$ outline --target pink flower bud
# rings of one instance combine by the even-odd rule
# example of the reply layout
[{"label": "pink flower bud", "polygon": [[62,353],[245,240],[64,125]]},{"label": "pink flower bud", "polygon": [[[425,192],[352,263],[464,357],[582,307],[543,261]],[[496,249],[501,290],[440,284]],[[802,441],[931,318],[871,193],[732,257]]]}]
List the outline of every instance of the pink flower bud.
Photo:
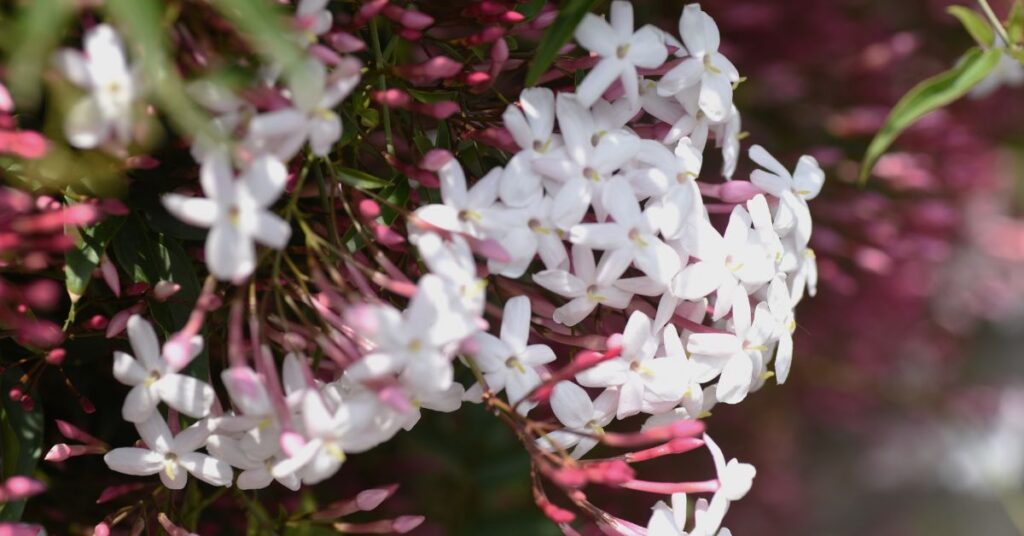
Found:
[{"label": "pink flower bud", "polygon": [[392,88],[387,90],[373,92],[371,96],[377,102],[384,105],[396,108],[406,108],[411,102],[411,97],[406,93],[399,89]]},{"label": "pink flower bud", "polygon": [[96,409],[91,400],[84,396],[77,399],[80,406],[84,413],[89,414],[95,413]]},{"label": "pink flower bud", "polygon": [[488,259],[501,263],[507,263],[510,259],[508,252],[501,246],[499,242],[493,239],[489,239],[481,240],[473,238],[469,240],[469,242],[472,250]]},{"label": "pink flower bud", "polygon": [[46,311],[53,310],[58,304],[61,297],[62,289],[60,285],[54,281],[49,279],[38,279],[23,287],[22,292],[24,298],[28,305],[34,309],[38,309]]},{"label": "pink flower bud", "polygon": [[94,536],[110,536],[110,525],[106,522],[101,522],[94,527]]},{"label": "pink flower bud", "polygon": [[388,246],[397,246],[405,241],[404,237],[389,227],[385,225],[374,222],[372,224],[373,232],[377,241],[383,245]]},{"label": "pink flower bud", "polygon": [[485,72],[477,71],[469,73],[465,76],[465,81],[467,85],[474,86],[478,86],[486,84],[491,81],[491,75]]},{"label": "pink flower bud", "polygon": [[23,395],[24,395],[24,391],[23,387],[19,385],[16,385],[10,389],[8,393],[8,397],[11,401],[15,402],[20,401]]},{"label": "pink flower bud", "polygon": [[378,399],[399,413],[407,414],[414,411],[413,405],[402,389],[396,385],[391,385],[385,387],[377,392]]},{"label": "pink flower bud", "polygon": [[339,52],[348,54],[361,51],[366,48],[365,42],[353,35],[346,32],[338,32],[327,34],[326,39],[327,43]]},{"label": "pink flower bud", "polygon": [[396,518],[392,524],[392,529],[395,533],[402,534],[408,533],[421,525],[425,519],[423,516],[407,516],[409,515]]},{"label": "pink flower bud", "polygon": [[444,149],[433,149],[424,155],[419,164],[420,168],[433,172],[437,172],[453,159],[452,153]]},{"label": "pink flower bud", "polygon": [[758,194],[764,193],[761,189],[747,181],[728,181],[720,185],[719,196],[722,201],[726,203],[744,203]]},{"label": "pink flower bud", "polygon": [[45,533],[45,530],[42,526],[22,523],[0,523],[0,536],[38,536]]},{"label": "pink flower bud", "polygon": [[425,13],[406,9],[393,5],[387,5],[383,11],[384,15],[398,23],[403,27],[415,30],[422,30],[434,23],[434,19]]},{"label": "pink flower bud", "polygon": [[57,348],[48,352],[44,359],[46,363],[52,366],[60,366],[63,362],[66,356],[66,351],[62,348]]},{"label": "pink flower bud", "polygon": [[46,490],[46,486],[41,482],[35,479],[24,476],[12,476],[0,485],[0,496],[6,501],[16,501],[24,499],[40,494]]},{"label": "pink flower bud", "polygon": [[443,120],[448,118],[460,111],[460,107],[456,102],[444,101],[430,104],[424,104],[417,107],[417,111],[438,120]]},{"label": "pink flower bud", "polygon": [[100,314],[96,314],[91,317],[86,321],[85,325],[88,329],[97,330],[103,330],[108,326],[109,320],[104,316]]},{"label": "pink flower bud", "polygon": [[91,445],[106,445],[102,441],[84,431],[68,422],[60,419],[56,419],[55,422],[61,435],[68,439]]},{"label": "pink flower bud", "polygon": [[44,457],[44,461],[55,462],[64,461],[72,456],[72,451],[70,446],[64,443],[59,443],[52,446],[51,448]]},{"label": "pink flower bud", "polygon": [[384,488],[377,488],[365,490],[356,495],[356,504],[361,511],[371,511],[375,509],[392,495],[397,489],[399,485],[395,484]]},{"label": "pink flower bud", "polygon": [[156,300],[161,302],[165,301],[178,292],[181,288],[180,284],[169,281],[160,280],[153,288],[153,296]]},{"label": "pink flower bud", "polygon": [[375,201],[371,199],[363,199],[358,204],[358,210],[360,214],[364,219],[371,220],[380,216],[381,210],[379,204]]},{"label": "pink flower bud", "polygon": [[138,483],[132,483],[130,484],[125,484],[110,486],[104,489],[96,501],[97,504],[105,503],[131,492],[144,488],[146,484]]},{"label": "pink flower bud", "polygon": [[499,17],[499,20],[505,23],[512,24],[516,24],[521,22],[525,20],[525,16],[519,12],[512,10],[507,11]]},{"label": "pink flower bud", "polygon": [[102,276],[106,284],[112,291],[116,297],[120,297],[121,291],[119,275],[116,267],[105,253],[100,257],[100,268]]}]

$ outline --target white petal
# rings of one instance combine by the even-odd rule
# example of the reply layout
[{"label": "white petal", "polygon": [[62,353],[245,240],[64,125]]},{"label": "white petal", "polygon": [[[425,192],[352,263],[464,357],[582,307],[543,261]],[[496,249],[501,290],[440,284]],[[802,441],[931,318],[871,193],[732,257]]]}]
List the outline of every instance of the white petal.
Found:
[{"label": "white petal", "polygon": [[551,220],[559,229],[568,229],[582,221],[590,205],[592,192],[585,178],[577,177],[564,185],[555,197],[551,211]]},{"label": "white petal", "polygon": [[504,308],[500,332],[502,340],[512,348],[515,353],[523,351],[526,347],[530,329],[531,308],[529,298],[525,296],[517,296],[507,301]]},{"label": "white petal", "polygon": [[146,378],[148,373],[133,357],[125,353],[116,350],[114,353],[113,374],[116,379],[124,384],[133,386],[142,383]]},{"label": "white petal", "polygon": [[233,225],[228,223],[213,226],[207,238],[205,250],[205,254],[207,265],[211,273],[218,279],[224,281],[237,281],[243,279],[252,273],[255,268],[255,249],[252,240],[243,234]]},{"label": "white petal", "polygon": [[623,72],[624,64],[621,60],[606,57],[597,64],[577,87],[575,95],[583,106],[590,107],[595,103]]},{"label": "white petal", "polygon": [[314,155],[321,156],[327,156],[333,146],[340,138],[342,134],[342,125],[341,120],[337,114],[333,112],[328,112],[321,116],[319,115],[310,120],[309,134],[310,148]]},{"label": "white petal", "polygon": [[681,261],[677,252],[665,243],[653,236],[642,237],[646,244],[642,247],[637,247],[635,255],[635,265],[649,277],[667,286],[679,272],[681,268]]},{"label": "white petal", "polygon": [[144,476],[155,474],[162,470],[164,465],[164,455],[151,450],[138,448],[127,447],[112,450],[103,456],[104,461],[112,470],[129,475]]},{"label": "white petal", "polygon": [[239,476],[236,483],[238,488],[242,490],[261,489],[268,487],[274,479],[271,473],[263,467],[259,469],[255,469],[243,471]]},{"label": "white petal", "polygon": [[699,82],[704,71],[704,66],[698,59],[688,58],[668,72],[658,81],[658,93],[667,96],[674,95],[686,88],[693,86]]},{"label": "white petal", "polygon": [[274,249],[282,249],[286,246],[291,234],[291,228],[288,223],[272,212],[266,211],[260,211],[256,213],[255,224],[252,235],[255,240],[261,244]]},{"label": "white petal", "polygon": [[125,399],[122,409],[122,417],[125,421],[137,423],[144,421],[150,418],[154,415],[159,399],[157,395],[151,387],[144,384],[138,384],[131,389]]},{"label": "white petal", "polygon": [[259,206],[266,207],[274,203],[280,196],[287,182],[287,169],[283,163],[274,156],[264,155],[255,159],[240,178],[246,184],[249,193]]},{"label": "white petal", "polygon": [[584,224],[573,226],[570,230],[570,241],[574,244],[584,245],[594,249],[609,250],[624,247],[629,245],[628,230],[617,223],[600,223],[598,224]]},{"label": "white petal", "polygon": [[203,191],[207,198],[211,199],[221,205],[227,205],[235,201],[236,194],[235,192],[234,177],[229,159],[224,152],[218,151],[209,155],[207,159],[202,162],[200,169],[200,181]]},{"label": "white petal", "polygon": [[702,84],[699,99],[699,107],[712,122],[721,122],[725,120],[732,107],[732,83],[724,74],[706,73],[702,78]]},{"label": "white petal", "polygon": [[171,446],[173,442],[173,437],[167,424],[162,415],[155,413],[149,418],[144,421],[135,423],[136,428],[140,436],[148,448],[157,452],[164,453],[170,452]]},{"label": "white petal", "polygon": [[662,40],[660,33],[655,27],[648,25],[635,32],[630,41],[630,49],[627,57],[630,62],[638,67],[652,69],[661,66],[666,60],[668,56],[668,52]]},{"label": "white petal", "polygon": [[569,297],[579,297],[586,293],[586,284],[579,278],[563,270],[545,270],[533,275],[534,282],[546,289],[562,296]]},{"label": "white petal", "polygon": [[598,304],[594,301],[587,297],[578,297],[571,300],[563,306],[557,308],[553,313],[552,319],[556,322],[569,327],[574,326],[580,322],[585,318],[595,309]]},{"label": "white petal", "polygon": [[567,427],[580,429],[584,428],[593,417],[594,412],[593,403],[586,391],[574,383],[567,381],[562,381],[555,385],[550,401],[552,410],[560,422]]},{"label": "white petal", "polygon": [[722,372],[717,385],[716,397],[720,402],[728,404],[736,404],[743,400],[749,391],[754,370],[752,361],[746,354],[741,352],[729,359]]},{"label": "white petal", "polygon": [[543,141],[550,137],[553,131],[555,115],[555,97],[553,92],[546,88],[527,88],[520,94],[520,102],[522,106],[522,110],[529,122],[532,132],[532,137],[539,141]]},{"label": "white petal", "polygon": [[225,462],[202,453],[191,452],[179,456],[178,462],[183,468],[196,477],[203,481],[215,486],[230,486],[232,481],[233,473],[230,466]]},{"label": "white petal", "polygon": [[617,177],[610,180],[603,190],[602,197],[604,207],[617,223],[627,227],[633,227],[639,225],[641,220],[641,210],[635,194],[632,188],[625,179]]},{"label": "white petal", "polygon": [[164,195],[161,199],[163,206],[176,218],[194,226],[206,228],[211,227],[220,213],[217,205],[212,199],[189,197],[171,193]]},{"label": "white petal", "polygon": [[721,356],[728,356],[742,351],[742,342],[736,335],[729,333],[695,333],[689,336],[687,344],[687,350],[692,354],[697,354]]},{"label": "white petal", "polygon": [[467,203],[467,197],[468,191],[464,172],[459,162],[453,158],[439,170],[438,175],[441,185],[441,193],[444,203],[449,206],[457,208],[464,208]]},{"label": "white petal", "polygon": [[774,368],[778,384],[783,384],[788,377],[792,363],[793,349],[793,340],[791,334],[785,332],[780,338],[775,357],[775,363]]},{"label": "white petal", "polygon": [[584,48],[601,56],[614,56],[617,44],[616,33],[609,23],[602,18],[591,13],[587,13],[577,27],[574,33],[574,37]]},{"label": "white petal", "polygon": [[214,400],[215,394],[211,386],[193,377],[181,374],[168,374],[160,379],[156,384],[159,397],[171,407],[186,415],[197,418],[204,418],[208,414]]}]

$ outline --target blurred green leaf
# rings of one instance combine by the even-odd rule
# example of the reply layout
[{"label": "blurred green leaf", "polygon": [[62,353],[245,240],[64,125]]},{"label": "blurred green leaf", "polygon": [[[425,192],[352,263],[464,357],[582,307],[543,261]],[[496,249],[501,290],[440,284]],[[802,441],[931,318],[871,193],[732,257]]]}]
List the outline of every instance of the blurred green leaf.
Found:
[{"label": "blurred green leaf", "polygon": [[127,42],[135,46],[136,60],[140,63],[149,90],[153,92],[167,117],[181,133],[193,134],[207,127],[210,119],[186,93],[185,84],[172,61],[166,41],[167,29],[162,17],[164,12],[163,3],[155,0],[107,0],[103,6],[125,35]]},{"label": "blurred green leaf", "polygon": [[292,29],[284,12],[278,5],[266,0],[212,0],[212,4],[237,27],[254,48],[272,62],[287,70],[301,62],[306,56],[294,39],[300,35]]},{"label": "blurred green leaf", "polygon": [[124,218],[116,217],[109,217],[96,225],[81,229],[75,247],[65,253],[65,278],[68,291],[74,301],[83,294],[92,278],[92,274],[99,264],[100,259],[108,244],[124,222]]},{"label": "blurred green leaf", "polygon": [[881,129],[869,145],[862,163],[860,182],[865,183],[878,160],[882,156],[901,133],[926,114],[949,104],[960,98],[987,76],[999,62],[1001,51],[994,49],[984,50],[973,47],[956,66],[945,72],[925,80],[912,89],[894,106]]},{"label": "blurred green leaf", "polygon": [[518,12],[525,16],[529,20],[531,20],[541,13],[542,10],[547,3],[547,0],[529,0],[521,3],[514,9]]},{"label": "blurred green leaf", "polygon": [[586,14],[592,10],[599,0],[568,0],[560,9],[557,18],[544,34],[535,53],[527,73],[526,86],[535,86],[540,78],[550,67],[556,58],[559,51],[571,38],[575,29]]},{"label": "blurred green leaf", "polygon": [[343,184],[362,190],[367,190],[380,189],[389,186],[390,182],[362,171],[351,168],[341,167],[334,170]]},{"label": "blurred green leaf", "polygon": [[[17,368],[0,377],[0,386],[4,395],[0,401],[0,462],[0,481],[16,475],[31,476],[34,472],[41,453],[43,429],[43,415],[38,406],[32,411],[25,411],[18,402],[11,401],[6,395],[14,385],[15,379],[21,375]],[[20,519],[25,505],[25,501],[0,503],[0,522],[12,522]]]},{"label": "blurred green leaf", "polygon": [[6,74],[4,78],[18,104],[19,109],[34,108],[39,102],[42,73],[50,59],[50,55],[65,34],[73,19],[75,8],[73,0],[33,0],[28,2],[23,2],[23,7],[18,11],[12,30],[9,23],[4,30],[12,32],[6,47],[8,65]]},{"label": "blurred green leaf", "polygon": [[1011,39],[1018,44],[1024,41],[1024,2],[1017,0],[1013,4],[1006,25],[1007,31]]},{"label": "blurred green leaf", "polygon": [[986,48],[993,45],[995,37],[994,29],[981,15],[969,8],[962,6],[950,6],[946,11],[959,20],[966,30],[979,45]]}]

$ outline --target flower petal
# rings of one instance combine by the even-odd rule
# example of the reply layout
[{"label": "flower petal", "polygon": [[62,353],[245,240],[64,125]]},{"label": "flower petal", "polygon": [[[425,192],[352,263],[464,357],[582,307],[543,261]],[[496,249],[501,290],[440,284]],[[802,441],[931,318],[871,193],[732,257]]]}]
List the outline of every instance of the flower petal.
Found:
[{"label": "flower petal", "polygon": [[181,374],[168,374],[160,379],[156,384],[159,397],[171,407],[186,415],[197,418],[205,417],[209,412],[215,398],[215,394],[211,386],[193,377]]}]

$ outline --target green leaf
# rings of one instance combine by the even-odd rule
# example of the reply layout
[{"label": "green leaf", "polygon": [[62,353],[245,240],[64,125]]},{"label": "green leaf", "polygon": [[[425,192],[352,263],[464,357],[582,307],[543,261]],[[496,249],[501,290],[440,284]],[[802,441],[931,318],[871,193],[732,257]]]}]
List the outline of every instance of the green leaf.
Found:
[{"label": "green leaf", "polygon": [[18,12],[14,28],[4,28],[12,33],[6,47],[9,62],[5,79],[20,108],[35,108],[40,96],[40,83],[43,71],[49,63],[50,54],[59,43],[73,19],[75,8],[73,0],[34,0],[22,3],[23,7]]},{"label": "green leaf", "polygon": [[[41,455],[43,428],[43,415],[38,406],[31,412],[26,412],[18,402],[11,401],[6,395],[14,385],[15,379],[21,376],[20,370],[14,369],[0,378],[0,387],[5,396],[0,401],[0,462],[0,482],[15,475],[32,476]],[[0,522],[12,522],[20,520],[25,504],[25,500],[0,504]]]},{"label": "green leaf", "polygon": [[1013,5],[1006,23],[1006,28],[1009,36],[1014,43],[1021,43],[1024,39],[1024,3],[1020,0],[1016,0]]},{"label": "green leaf", "polygon": [[982,16],[973,10],[963,6],[950,6],[946,11],[959,20],[966,30],[979,45],[984,48],[990,47],[994,44],[995,34],[993,28]]},{"label": "green leaf", "polygon": [[365,172],[351,168],[336,168],[335,171],[341,182],[349,186],[362,190],[367,190],[380,189],[389,186],[389,182]]},{"label": "green leaf", "polygon": [[592,10],[599,0],[568,0],[560,10],[558,15],[554,22],[545,33],[536,51],[527,73],[526,86],[532,86],[536,85],[541,76],[550,68],[557,56],[559,50],[569,41],[578,25],[585,15]]},{"label": "green leaf", "polygon": [[268,0],[212,0],[212,4],[237,27],[254,48],[269,60],[287,69],[302,62],[304,54],[294,39],[297,35],[287,23],[287,19],[283,10]]},{"label": "green leaf", "polygon": [[65,278],[68,291],[73,301],[77,301],[78,297],[83,295],[92,278],[92,274],[99,264],[101,257],[110,241],[124,222],[124,218],[116,217],[109,217],[96,225],[81,229],[75,247],[65,254]]},{"label": "green leaf", "polygon": [[923,81],[908,92],[893,108],[881,129],[869,145],[862,163],[860,182],[865,183],[878,160],[886,151],[901,133],[926,114],[949,104],[960,98],[987,76],[999,62],[1001,51],[994,49],[984,50],[973,47],[952,69]]}]

